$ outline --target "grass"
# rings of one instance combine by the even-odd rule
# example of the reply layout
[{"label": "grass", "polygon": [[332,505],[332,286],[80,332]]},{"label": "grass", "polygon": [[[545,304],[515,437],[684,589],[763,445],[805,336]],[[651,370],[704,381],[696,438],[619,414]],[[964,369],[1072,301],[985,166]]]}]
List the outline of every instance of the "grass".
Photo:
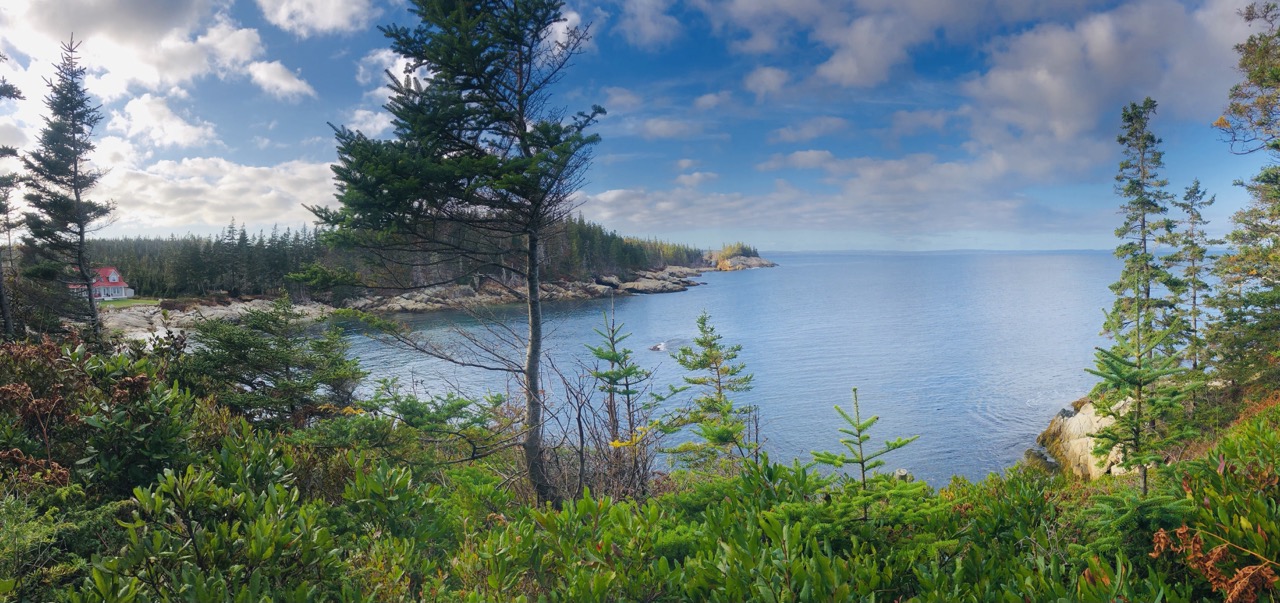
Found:
[{"label": "grass", "polygon": [[100,301],[99,307],[105,309],[115,309],[139,306],[154,306],[159,304],[160,300],[152,298],[136,298]]}]

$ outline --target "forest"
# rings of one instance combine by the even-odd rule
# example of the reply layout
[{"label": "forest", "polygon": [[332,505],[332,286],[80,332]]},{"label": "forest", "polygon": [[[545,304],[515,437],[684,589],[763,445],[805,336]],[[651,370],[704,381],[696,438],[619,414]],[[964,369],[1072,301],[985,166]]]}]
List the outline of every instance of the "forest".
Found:
[{"label": "forest", "polygon": [[[271,295],[287,292],[296,297],[310,297],[304,282],[288,277],[302,272],[309,266],[320,265],[357,271],[367,260],[355,251],[336,250],[323,244],[325,233],[303,227],[297,231],[275,228],[269,233],[252,233],[232,222],[218,236],[194,236],[159,238],[94,238],[87,241],[87,252],[97,265],[117,266],[139,296],[163,298],[196,297],[223,294],[233,297]],[[621,236],[579,216],[563,222],[548,242],[551,249],[544,269],[553,280],[587,280],[596,275],[628,276],[638,270],[648,270],[671,265],[695,267],[707,265],[702,249],[655,240]]]},{"label": "forest", "polygon": [[[1280,51],[1280,7],[1251,5],[1240,16],[1260,29],[1237,46],[1240,77],[1216,126],[1240,151],[1265,153],[1274,162],[1246,182],[1251,203],[1236,213],[1226,242],[1207,237],[1202,210],[1214,201],[1198,184],[1170,193],[1150,97],[1120,108],[1117,255],[1124,262],[1102,325],[1112,344],[1097,351],[1090,403],[1115,422],[1093,435],[1099,459],[1118,450],[1124,472],[1087,482],[1039,463],[1023,463],[974,483],[960,477],[936,486],[879,470],[912,436],[884,433],[861,409],[858,389],[831,411],[844,448],[778,464],[762,449],[756,410],[733,399],[752,387],[752,375],[706,313],[697,319],[697,338],[672,354],[684,385],[660,392],[627,346],[626,328],[606,316],[588,348],[596,362],[578,375],[541,363],[540,285],[547,279],[693,260],[692,250],[624,239],[572,215],[572,195],[588,162],[594,111],[572,115],[549,104],[551,86],[587,38],[572,28],[563,42],[543,44],[563,5],[555,0],[475,4],[414,0],[422,27],[385,27],[392,49],[431,68],[431,85],[392,83],[396,139],[376,140],[339,128],[339,207],[315,208],[316,230],[252,235],[232,224],[220,237],[97,241],[83,235],[106,204],[59,214],[92,191],[93,171],[66,170],[83,159],[95,121],[72,44],[51,86],[49,131],[23,160],[27,213],[22,278],[4,281],[6,331],[0,366],[0,601],[1008,601],[1280,601],[1280,239]],[[521,385],[513,397],[422,396],[393,378],[361,390],[366,373],[348,351],[342,330],[308,325],[287,295],[236,322],[213,320],[150,341],[116,342],[100,332],[91,298],[76,315],[13,319],[9,299],[30,310],[105,259],[132,270],[138,286],[173,295],[202,291],[279,292],[283,287],[410,287],[459,278],[490,279],[525,294],[528,332],[508,331],[521,351],[493,361]],[[386,318],[347,311],[418,353],[441,353]]]}]

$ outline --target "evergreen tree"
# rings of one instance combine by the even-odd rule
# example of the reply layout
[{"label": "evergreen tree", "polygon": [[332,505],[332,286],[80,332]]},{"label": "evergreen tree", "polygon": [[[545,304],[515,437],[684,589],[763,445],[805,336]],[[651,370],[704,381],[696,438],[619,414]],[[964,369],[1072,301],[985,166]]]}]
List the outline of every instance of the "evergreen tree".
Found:
[{"label": "evergreen tree", "polygon": [[1276,350],[1280,348],[1280,262],[1275,261],[1275,250],[1280,249],[1280,167],[1273,162],[1280,157],[1280,38],[1280,8],[1275,3],[1251,4],[1240,12],[1246,23],[1262,28],[1234,48],[1239,56],[1237,68],[1243,80],[1232,88],[1227,109],[1215,124],[1231,142],[1233,151],[1240,153],[1266,152],[1273,161],[1244,185],[1251,198],[1248,206],[1232,215],[1234,228],[1227,238],[1231,249],[1216,261],[1215,272],[1219,280],[1218,291],[1211,301],[1221,316],[1211,327],[1208,337],[1216,355],[1217,366],[1223,377],[1238,384],[1271,383],[1280,377],[1280,363],[1276,363]]},{"label": "evergreen tree", "polygon": [[1097,441],[1095,454],[1105,454],[1118,447],[1126,467],[1138,466],[1142,477],[1142,495],[1148,494],[1147,469],[1160,442],[1149,434],[1163,428],[1160,421],[1171,418],[1171,409],[1181,398],[1179,394],[1156,395],[1156,381],[1175,373],[1179,361],[1167,344],[1172,333],[1181,328],[1168,300],[1155,297],[1156,286],[1175,291],[1179,284],[1155,257],[1152,248],[1172,231],[1172,221],[1163,217],[1172,196],[1163,189],[1168,183],[1158,174],[1163,165],[1160,141],[1149,129],[1157,104],[1149,97],[1141,103],[1131,103],[1122,111],[1122,131],[1117,140],[1124,149],[1117,176],[1116,192],[1126,200],[1122,208],[1125,222],[1114,232],[1122,241],[1114,253],[1124,261],[1120,279],[1110,287],[1117,297],[1112,310],[1106,314],[1104,329],[1116,342],[1110,350],[1097,350],[1097,368],[1089,371],[1105,380],[1098,389],[1101,397],[1094,403],[1100,414],[1116,419],[1116,423],[1094,435]]},{"label": "evergreen tree", "polygon": [[[0,317],[3,321],[3,337],[7,340],[14,338],[15,326],[10,290],[5,282],[12,270],[12,255],[14,251],[11,238],[12,233],[20,226],[13,217],[14,209],[11,204],[12,196],[17,184],[17,176],[13,174],[0,174],[0,234],[4,234],[3,248],[0,252]],[[0,76],[0,101],[9,100],[19,100],[24,98],[20,91],[4,78]],[[11,146],[0,146],[0,158],[17,156],[17,151]],[[9,58],[0,52],[0,62],[5,62]]]},{"label": "evergreen tree", "polygon": [[1177,411],[1181,410],[1182,391],[1166,378],[1183,372],[1176,357],[1154,354],[1169,331],[1152,333],[1135,329],[1116,335],[1116,344],[1110,349],[1096,348],[1096,368],[1087,370],[1103,379],[1101,396],[1094,401],[1098,415],[1113,418],[1115,422],[1094,434],[1096,455],[1105,455],[1118,448],[1122,455],[1120,465],[1127,469],[1138,468],[1141,478],[1141,494],[1145,497],[1149,493],[1148,468],[1161,460],[1158,451],[1168,444],[1185,436],[1174,424]]},{"label": "evergreen tree", "polygon": [[[919,435],[906,438],[900,438],[885,441],[884,446],[872,451],[867,451],[865,445],[871,438],[869,431],[879,420],[879,416],[874,415],[864,420],[861,416],[857,388],[853,388],[853,415],[851,416],[837,405],[835,409],[848,426],[838,430],[849,437],[839,439],[847,451],[838,454],[827,451],[816,451],[812,453],[815,462],[841,470],[846,464],[855,465],[859,468],[859,489],[865,494],[868,489],[868,473],[885,465],[879,457],[906,446],[918,439]],[[862,505],[864,522],[869,519],[869,502]]]},{"label": "evergreen tree", "polygon": [[311,208],[323,225],[332,229],[326,237],[333,244],[372,251],[385,279],[380,285],[409,288],[445,282],[436,271],[442,265],[459,268],[448,279],[482,277],[525,297],[528,321],[523,358],[515,372],[524,394],[526,435],[522,445],[530,480],[540,500],[558,502],[543,456],[542,314],[540,294],[546,237],[570,216],[596,137],[585,132],[602,109],[566,118],[564,111],[551,105],[551,90],[588,39],[585,28],[564,27],[560,0],[414,0],[410,9],[422,22],[417,27],[391,26],[381,28],[394,50],[427,77],[426,83],[411,74],[391,78],[392,98],[386,106],[393,116],[394,140],[377,140],[343,128],[337,130],[339,209]]},{"label": "evergreen tree", "polygon": [[655,408],[665,397],[654,395],[646,397],[653,374],[636,364],[631,351],[621,345],[631,335],[622,333],[623,327],[610,317],[606,317],[604,328],[594,330],[603,340],[601,346],[586,346],[594,357],[602,363],[589,373],[596,381],[598,390],[605,394],[604,405],[607,435],[611,449],[608,462],[610,484],[622,484],[621,492],[632,497],[644,498],[648,496],[649,477],[653,461],[652,448],[661,432],[654,428],[650,418]]},{"label": "evergreen tree", "polygon": [[43,262],[39,273],[81,290],[91,333],[96,337],[101,333],[97,305],[91,293],[94,273],[87,249],[87,238],[97,224],[112,212],[111,203],[90,201],[86,196],[102,176],[102,171],[90,167],[88,157],[95,147],[92,141],[94,129],[102,118],[99,107],[93,104],[84,85],[86,70],[77,60],[78,44],[73,41],[64,44],[62,57],[53,80],[49,81],[50,93],[45,100],[49,112],[36,149],[23,157],[26,191],[25,200],[32,211],[25,214],[26,242]]},{"label": "evergreen tree", "polygon": [[1206,346],[1204,335],[1204,312],[1205,301],[1212,292],[1212,287],[1205,279],[1209,273],[1214,256],[1208,255],[1208,246],[1222,244],[1221,240],[1209,238],[1205,228],[1207,224],[1202,211],[1214,203],[1215,197],[1205,198],[1205,191],[1201,188],[1199,180],[1195,180],[1187,189],[1181,201],[1173,200],[1172,205],[1183,212],[1185,217],[1179,222],[1180,228],[1170,233],[1161,240],[1174,247],[1174,252],[1164,258],[1169,267],[1181,267],[1181,272],[1176,277],[1177,286],[1172,288],[1170,302],[1180,323],[1181,330],[1176,337],[1182,345],[1182,356],[1194,372],[1200,370],[1205,360]]},{"label": "evergreen tree", "polygon": [[1158,145],[1162,141],[1150,130],[1150,121],[1156,110],[1156,102],[1148,97],[1141,103],[1131,103],[1122,111],[1122,131],[1116,140],[1123,146],[1123,156],[1116,178],[1116,193],[1125,199],[1122,209],[1125,221],[1114,233],[1122,241],[1115,251],[1116,256],[1124,261],[1120,279],[1110,287],[1117,297],[1103,329],[1114,336],[1128,329],[1135,329],[1140,337],[1155,330],[1158,314],[1155,310],[1168,308],[1168,302],[1153,294],[1153,288],[1159,286],[1169,287],[1173,280],[1172,276],[1156,258],[1152,250],[1160,238],[1172,230],[1172,221],[1163,217],[1168,211],[1167,204],[1173,196],[1163,189],[1168,184],[1158,173],[1163,167],[1163,154]]},{"label": "evergreen tree", "polygon": [[745,364],[733,364],[742,349],[740,345],[725,345],[720,342],[722,338],[711,324],[709,315],[704,311],[697,319],[698,334],[692,346],[681,347],[672,357],[681,367],[696,374],[683,378],[687,388],[695,388],[698,393],[692,400],[692,405],[667,422],[667,429],[673,429],[691,425],[697,441],[686,442],[669,450],[687,467],[706,471],[724,468],[718,465],[755,455],[758,450],[758,444],[748,428],[757,410],[754,406],[737,406],[729,394],[750,391],[752,374],[744,374]]}]

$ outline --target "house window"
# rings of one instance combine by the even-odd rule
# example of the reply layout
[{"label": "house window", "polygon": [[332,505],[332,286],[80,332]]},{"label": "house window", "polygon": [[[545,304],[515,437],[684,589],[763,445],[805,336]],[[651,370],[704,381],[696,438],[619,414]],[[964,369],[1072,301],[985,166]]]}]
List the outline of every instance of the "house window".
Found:
[{"label": "house window", "polygon": [[109,275],[109,281],[112,282],[118,282],[119,278],[118,273],[112,271]]}]

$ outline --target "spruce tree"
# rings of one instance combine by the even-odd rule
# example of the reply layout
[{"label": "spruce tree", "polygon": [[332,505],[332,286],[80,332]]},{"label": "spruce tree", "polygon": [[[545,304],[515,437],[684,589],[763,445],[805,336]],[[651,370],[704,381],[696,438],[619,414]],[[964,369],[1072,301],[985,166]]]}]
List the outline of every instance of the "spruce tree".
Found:
[{"label": "spruce tree", "polygon": [[1275,351],[1280,348],[1280,262],[1275,261],[1275,250],[1280,249],[1280,167],[1274,164],[1280,157],[1280,7],[1273,3],[1254,3],[1240,12],[1247,24],[1262,27],[1234,49],[1240,57],[1236,68],[1243,79],[1231,89],[1227,109],[1214,125],[1226,136],[1234,152],[1243,154],[1263,151],[1272,161],[1244,185],[1250,196],[1250,203],[1232,216],[1234,230],[1226,237],[1231,249],[1216,261],[1214,272],[1220,282],[1211,303],[1221,316],[1211,327],[1207,336],[1216,355],[1215,363],[1223,378],[1238,384],[1271,383],[1280,378],[1280,364],[1275,361]]},{"label": "spruce tree", "polygon": [[695,374],[683,378],[687,388],[694,388],[699,393],[693,397],[691,406],[667,423],[667,430],[691,425],[698,439],[681,444],[668,451],[688,467],[705,471],[719,469],[722,464],[755,455],[759,448],[750,432],[750,421],[756,411],[755,406],[737,406],[729,394],[750,391],[753,376],[745,372],[745,364],[734,362],[742,348],[738,345],[723,345],[722,339],[710,322],[710,316],[704,311],[697,319],[698,336],[694,339],[694,346],[683,346],[672,357],[680,366]]},{"label": "spruce tree", "polygon": [[541,298],[546,238],[571,216],[596,137],[586,132],[603,109],[573,115],[552,104],[552,91],[588,39],[585,28],[564,26],[561,0],[413,0],[410,10],[421,22],[413,28],[396,25],[382,28],[393,49],[416,70],[410,74],[391,74],[389,110],[394,120],[393,140],[373,139],[345,128],[337,128],[339,208],[310,208],[328,230],[325,238],[330,244],[369,251],[381,276],[376,285],[406,289],[422,287],[467,278],[506,288],[525,299],[527,314],[523,359],[503,358],[492,368],[510,371],[519,379],[525,405],[523,450],[530,480],[540,501],[559,502],[544,456],[543,326]]},{"label": "spruce tree", "polygon": [[1181,201],[1174,199],[1171,204],[1186,216],[1178,222],[1179,227],[1161,239],[1175,250],[1163,259],[1169,268],[1182,268],[1176,276],[1176,285],[1170,290],[1170,303],[1179,322],[1176,338],[1182,346],[1182,357],[1194,372],[1203,367],[1207,350],[1204,334],[1205,303],[1212,291],[1212,285],[1205,280],[1210,271],[1214,257],[1208,253],[1208,246],[1222,244],[1222,240],[1210,238],[1206,231],[1207,220],[1203,217],[1203,210],[1214,203],[1215,197],[1204,198],[1206,194],[1197,178],[1187,189]]},{"label": "spruce tree", "polygon": [[1171,418],[1171,404],[1181,398],[1173,395],[1155,396],[1156,381],[1175,372],[1178,361],[1165,344],[1176,327],[1160,317],[1171,317],[1170,303],[1156,295],[1160,290],[1178,287],[1174,278],[1153,253],[1154,246],[1172,230],[1172,221],[1164,217],[1171,195],[1163,189],[1168,183],[1159,175],[1163,164],[1159,138],[1151,131],[1150,121],[1156,110],[1156,102],[1148,97],[1141,103],[1131,103],[1122,111],[1122,130],[1116,141],[1124,147],[1117,177],[1116,193],[1125,199],[1122,209],[1125,221],[1114,233],[1122,241],[1114,253],[1124,261],[1120,279],[1110,287],[1117,297],[1111,311],[1107,312],[1103,329],[1116,341],[1111,349],[1097,349],[1097,368],[1089,371],[1103,378],[1095,405],[1100,415],[1116,419],[1116,424],[1096,434],[1095,454],[1105,454],[1118,447],[1124,456],[1123,466],[1140,468],[1143,496],[1148,492],[1147,467],[1158,444],[1149,434],[1162,427],[1160,422]]},{"label": "spruce tree", "polygon": [[[12,267],[12,255],[14,251],[10,236],[20,226],[13,216],[12,195],[16,187],[18,179],[16,174],[0,174],[0,234],[4,234],[4,240],[0,244],[4,247],[0,253],[0,317],[3,321],[3,339],[12,340],[15,332],[15,324],[10,291],[6,286]],[[9,100],[19,100],[24,98],[18,88],[0,76],[0,101]],[[17,156],[17,151],[11,146],[0,146],[0,158]],[[0,62],[8,61],[7,56],[0,52]]]},{"label": "spruce tree", "polygon": [[25,214],[26,244],[42,261],[38,274],[49,277],[64,287],[70,285],[82,291],[90,331],[95,338],[101,333],[97,305],[91,293],[94,273],[87,249],[87,236],[113,211],[112,203],[91,201],[87,195],[104,173],[90,165],[89,156],[95,147],[92,140],[94,129],[102,118],[99,107],[92,102],[84,83],[86,71],[77,60],[78,44],[73,41],[63,44],[61,62],[57,65],[54,79],[48,81],[50,91],[45,100],[48,111],[36,148],[24,156],[26,203],[33,210]]},{"label": "spruce tree", "polygon": [[1122,131],[1117,140],[1124,150],[1116,178],[1116,193],[1126,200],[1121,208],[1124,218],[1123,224],[1114,232],[1121,241],[1114,254],[1124,262],[1120,278],[1110,287],[1117,297],[1103,329],[1114,336],[1128,329],[1138,329],[1138,339],[1157,328],[1157,309],[1167,309],[1169,303],[1152,292],[1158,287],[1168,287],[1174,278],[1153,253],[1159,239],[1172,231],[1173,222],[1165,217],[1172,195],[1164,189],[1168,182],[1159,175],[1163,165],[1163,152],[1158,148],[1161,141],[1151,130],[1150,121],[1156,110],[1156,102],[1148,97],[1141,103],[1131,103],[1122,111]]}]

